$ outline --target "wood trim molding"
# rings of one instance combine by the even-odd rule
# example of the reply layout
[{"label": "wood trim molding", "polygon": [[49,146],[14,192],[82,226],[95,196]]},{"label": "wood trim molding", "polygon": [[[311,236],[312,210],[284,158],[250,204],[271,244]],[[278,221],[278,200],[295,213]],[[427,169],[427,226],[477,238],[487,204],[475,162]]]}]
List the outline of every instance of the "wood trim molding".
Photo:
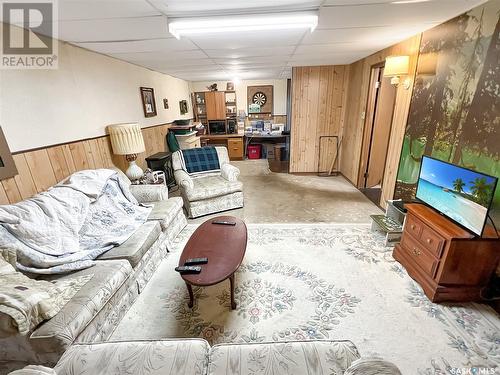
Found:
[{"label": "wood trim molding", "polygon": [[[0,204],[12,204],[41,192],[77,171],[86,169],[105,168],[113,168],[117,167],[123,170],[128,166],[124,157],[117,155],[113,155],[109,135],[104,135],[97,137],[91,138],[29,150],[16,152],[13,157],[18,172],[16,176],[0,181]],[[142,128],[146,151],[138,155],[137,164],[142,168],[146,167],[145,158],[150,155],[167,149],[166,140],[166,135],[171,124],[161,124],[153,126]]]}]

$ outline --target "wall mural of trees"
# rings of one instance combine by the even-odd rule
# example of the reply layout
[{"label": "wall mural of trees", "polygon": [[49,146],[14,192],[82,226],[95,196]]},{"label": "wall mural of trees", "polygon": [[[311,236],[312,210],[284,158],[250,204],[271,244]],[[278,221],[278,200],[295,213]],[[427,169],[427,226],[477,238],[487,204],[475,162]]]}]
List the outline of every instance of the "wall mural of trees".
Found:
[{"label": "wall mural of trees", "polygon": [[[414,199],[417,180],[422,156],[427,155],[500,178],[500,0],[491,0],[487,3],[423,33],[409,115],[397,178],[395,198]],[[500,183],[495,193],[492,215],[496,223],[500,226]],[[468,181],[457,181],[457,189],[461,183],[472,183]]]}]

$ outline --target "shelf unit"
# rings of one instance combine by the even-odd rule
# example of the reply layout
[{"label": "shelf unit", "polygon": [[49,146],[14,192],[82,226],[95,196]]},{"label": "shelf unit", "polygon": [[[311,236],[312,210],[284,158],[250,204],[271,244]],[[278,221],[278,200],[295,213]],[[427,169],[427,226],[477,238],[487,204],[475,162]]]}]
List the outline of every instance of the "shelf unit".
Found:
[{"label": "shelf unit", "polygon": [[237,132],[237,100],[235,91],[205,91],[201,92],[194,92],[192,95],[193,108],[195,120],[206,126],[207,130],[207,134],[211,134],[209,125],[211,121],[220,123],[224,121],[225,134],[233,134],[229,131],[230,123],[234,124],[234,132]]}]

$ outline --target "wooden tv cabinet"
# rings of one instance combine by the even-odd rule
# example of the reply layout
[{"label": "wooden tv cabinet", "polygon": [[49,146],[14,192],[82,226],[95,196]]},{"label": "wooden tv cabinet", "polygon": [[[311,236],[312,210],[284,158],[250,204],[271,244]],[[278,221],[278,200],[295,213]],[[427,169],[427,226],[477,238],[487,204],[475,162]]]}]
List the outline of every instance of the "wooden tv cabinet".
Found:
[{"label": "wooden tv cabinet", "polygon": [[487,285],[496,269],[500,258],[500,241],[492,227],[487,226],[482,237],[476,237],[439,213],[435,210],[422,204],[405,204],[408,211],[402,236],[401,243],[396,245],[392,256],[405,267],[409,275],[420,284],[428,298],[433,302],[451,301],[462,302],[479,300],[481,291]]}]

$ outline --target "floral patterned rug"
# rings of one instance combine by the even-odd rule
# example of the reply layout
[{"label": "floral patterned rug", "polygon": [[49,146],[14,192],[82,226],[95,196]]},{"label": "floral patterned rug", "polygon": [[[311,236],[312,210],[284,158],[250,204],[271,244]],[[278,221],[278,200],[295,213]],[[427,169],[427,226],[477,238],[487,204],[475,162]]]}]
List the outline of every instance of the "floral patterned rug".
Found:
[{"label": "floral patterned rug", "polygon": [[230,311],[229,281],[207,288],[195,288],[195,306],[191,309],[187,307],[188,296],[185,284],[174,270],[184,244],[197,226],[189,225],[177,239],[176,247],[163,263],[115,332],[112,339],[147,339],[181,337],[202,337],[212,343],[227,342],[255,342],[314,339],[348,339],[354,342],[362,355],[377,355],[396,363],[404,374],[450,374],[456,368],[473,367],[497,367],[500,362],[500,319],[494,311],[485,305],[475,304],[450,305],[430,303],[419,286],[392,257],[392,248],[384,246],[384,240],[381,235],[370,231],[369,224],[252,224],[248,227],[249,240],[244,262],[236,274],[235,298],[238,305],[236,310]]}]

